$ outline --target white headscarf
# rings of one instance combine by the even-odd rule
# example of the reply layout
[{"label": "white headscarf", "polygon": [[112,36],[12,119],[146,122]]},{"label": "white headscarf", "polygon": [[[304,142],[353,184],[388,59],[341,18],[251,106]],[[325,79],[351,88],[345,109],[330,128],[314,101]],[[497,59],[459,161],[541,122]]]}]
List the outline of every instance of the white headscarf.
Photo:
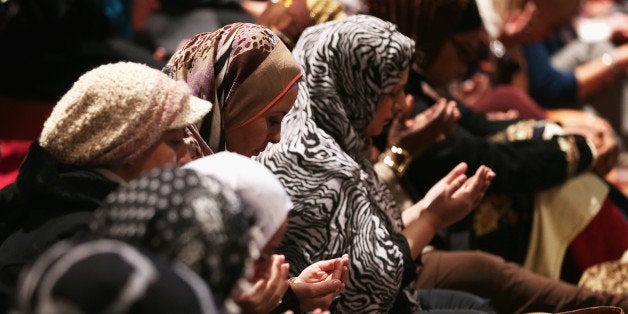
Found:
[{"label": "white headscarf", "polygon": [[212,176],[235,191],[243,205],[253,212],[256,221],[251,231],[253,248],[259,253],[282,225],[293,205],[283,186],[271,171],[261,164],[239,154],[228,152],[220,152],[188,163],[184,168],[192,169],[204,175]]}]

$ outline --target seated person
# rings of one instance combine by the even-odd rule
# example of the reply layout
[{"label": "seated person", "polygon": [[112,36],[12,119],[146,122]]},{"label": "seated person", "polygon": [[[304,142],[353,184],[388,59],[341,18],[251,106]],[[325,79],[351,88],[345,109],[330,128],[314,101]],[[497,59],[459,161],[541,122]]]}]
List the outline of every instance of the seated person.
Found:
[{"label": "seated person", "polygon": [[[625,199],[615,188],[596,176],[589,174],[590,170],[602,177],[612,169],[617,159],[617,145],[613,136],[604,131],[602,138],[595,134],[570,134],[555,124],[548,121],[521,120],[489,121],[482,115],[474,112],[459,101],[458,108],[461,114],[458,127],[416,159],[405,159],[407,172],[399,173],[408,183],[409,191],[419,198],[453,166],[462,161],[467,162],[471,171],[486,163],[495,171],[496,177],[488,191],[491,195],[468,220],[450,229],[453,233],[445,238],[444,247],[455,249],[477,248],[495,253],[509,260],[528,265],[531,255],[546,252],[559,252],[548,256],[551,266],[535,270],[553,278],[560,278],[563,255],[569,245],[577,241],[578,232],[562,238],[556,250],[536,250],[530,245],[535,205],[534,200],[551,187],[557,187],[580,174],[588,174],[583,193],[565,193],[567,198],[575,196],[584,197],[586,201],[576,201],[573,209],[564,202],[549,206],[556,212],[561,208],[571,213],[573,230],[584,230],[595,217],[616,217]],[[421,57],[413,66],[406,89],[414,98],[414,112],[427,109],[439,95],[434,90],[442,91],[449,83],[467,72],[470,59],[480,42],[482,23],[474,1],[434,2],[422,2],[413,12],[393,9],[406,2],[390,0],[385,6],[372,6],[372,13],[390,20],[407,21],[399,25],[401,31],[415,38]],[[597,244],[612,245],[606,252],[596,256],[595,259],[616,259],[628,247],[628,240],[605,233],[606,239]],[[385,139],[378,142],[386,157],[396,155],[386,148]],[[573,267],[578,271],[584,270],[593,261],[587,260]],[[614,221],[619,231],[624,229],[625,218]],[[585,213],[585,217],[575,216],[577,212]],[[422,23],[413,23],[414,18]]]},{"label": "seated person", "polygon": [[85,231],[93,211],[103,204],[104,197],[117,187],[153,168],[168,164],[176,164],[185,148],[183,144],[186,126],[198,122],[212,108],[210,103],[192,96],[187,85],[172,80],[159,71],[140,64],[122,62],[102,66],[85,73],[59,101],[45,124],[39,140],[32,144],[28,154],[20,169],[16,182],[0,190],[0,206],[2,210],[0,220],[0,282],[10,290],[14,290],[19,272],[24,265],[33,261],[37,256],[54,243]]}]

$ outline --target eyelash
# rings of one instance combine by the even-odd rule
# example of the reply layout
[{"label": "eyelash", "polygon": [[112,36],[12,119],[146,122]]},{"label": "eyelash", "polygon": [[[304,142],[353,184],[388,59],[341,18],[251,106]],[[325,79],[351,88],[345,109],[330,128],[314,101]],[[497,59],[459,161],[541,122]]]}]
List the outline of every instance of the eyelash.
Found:
[{"label": "eyelash", "polygon": [[270,118],[272,119],[269,119],[267,124],[268,124],[269,128],[271,126],[274,126],[278,124],[281,124],[281,119],[274,118]]}]

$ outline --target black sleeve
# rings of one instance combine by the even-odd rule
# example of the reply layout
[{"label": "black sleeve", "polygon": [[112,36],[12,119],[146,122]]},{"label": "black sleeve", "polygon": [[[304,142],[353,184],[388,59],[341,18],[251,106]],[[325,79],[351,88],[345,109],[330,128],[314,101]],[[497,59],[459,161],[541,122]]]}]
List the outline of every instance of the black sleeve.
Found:
[{"label": "black sleeve", "polygon": [[519,121],[520,120],[488,120],[484,113],[480,113],[473,110],[468,107],[461,102],[457,102],[457,107],[461,114],[461,117],[458,124],[473,133],[480,136],[487,136],[503,130],[507,127]]},{"label": "black sleeve", "polygon": [[[486,136],[499,132],[519,121],[489,121],[483,115],[474,111],[458,102],[461,118],[455,130],[447,135],[446,139],[433,145],[420,157],[413,161],[405,177],[416,197],[420,197],[434,184],[449,172],[457,164],[464,161],[469,165],[468,175],[472,175],[480,165],[489,166],[497,174],[488,191],[499,193],[525,193],[539,191],[562,183],[568,176],[568,167],[567,156],[558,143],[567,139],[572,143],[579,158],[576,169],[578,173],[588,168],[593,160],[592,152],[582,136],[573,135],[556,137],[549,140],[535,139],[498,143],[487,140]],[[409,90],[415,97],[415,112],[420,112],[432,104],[432,100],[417,88]]]},{"label": "black sleeve", "polygon": [[481,165],[487,165],[497,174],[488,191],[499,193],[523,193],[534,192],[551,187],[563,182],[568,176],[568,165],[566,153],[561,149],[559,142],[568,139],[577,151],[579,159],[576,170],[578,173],[587,169],[594,159],[584,137],[578,135],[556,136],[549,140],[525,140],[502,143],[491,142],[482,137],[473,134],[462,127],[458,127],[455,131],[449,134],[446,139],[435,144],[420,157],[414,160],[405,178],[412,184],[419,196],[423,195],[429,188],[444,176],[457,164],[464,161],[469,165],[468,175],[472,174]]},{"label": "black sleeve", "polygon": [[284,295],[281,304],[270,312],[273,314],[283,313],[291,309],[295,313],[301,313],[299,301],[296,295],[292,289],[290,286]]}]

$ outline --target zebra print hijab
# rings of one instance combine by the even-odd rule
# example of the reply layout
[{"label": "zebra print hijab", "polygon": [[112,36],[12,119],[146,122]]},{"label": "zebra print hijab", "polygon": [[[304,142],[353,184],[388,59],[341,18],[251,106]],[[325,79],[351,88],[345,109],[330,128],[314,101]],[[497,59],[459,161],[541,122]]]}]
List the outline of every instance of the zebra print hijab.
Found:
[{"label": "zebra print hijab", "polygon": [[[391,238],[403,228],[399,211],[396,207],[390,193],[378,179],[368,158],[370,139],[361,134],[373,118],[379,102],[400,80],[404,70],[410,65],[414,47],[413,41],[399,33],[394,25],[371,16],[357,15],[342,20],[325,23],[306,29],[292,52],[304,71],[304,78],[299,84],[299,95],[293,108],[284,119],[281,142],[269,146],[257,158],[278,176],[292,199],[295,208],[289,213],[288,229],[280,250],[287,257],[294,275],[315,261],[333,258],[349,252],[351,260],[350,276],[339,309],[348,312],[379,312],[388,310],[400,291],[403,274],[403,252]],[[380,272],[387,269],[385,276]]]},{"label": "zebra print hijab", "polygon": [[[402,72],[408,67],[414,43],[397,31],[394,25],[366,16],[359,16],[336,23],[330,23],[317,27],[303,35],[292,53],[305,70],[304,91],[298,102],[304,105],[304,113],[316,123],[317,127],[332,136],[342,149],[356,161],[360,161],[367,156],[366,151],[370,143],[370,139],[361,134],[373,118],[378,104],[391,89],[398,83]],[[285,124],[288,129],[295,125]]]},{"label": "zebra print hijab", "polygon": [[254,120],[273,106],[301,76],[301,72],[290,52],[273,32],[262,26],[249,23],[236,23],[225,26],[217,31],[198,34],[187,41],[185,45],[173,55],[163,71],[175,80],[183,80],[189,85],[194,96],[210,101],[214,106],[210,114],[205,117],[199,132],[214,152],[225,150],[224,130],[245,125]]}]

